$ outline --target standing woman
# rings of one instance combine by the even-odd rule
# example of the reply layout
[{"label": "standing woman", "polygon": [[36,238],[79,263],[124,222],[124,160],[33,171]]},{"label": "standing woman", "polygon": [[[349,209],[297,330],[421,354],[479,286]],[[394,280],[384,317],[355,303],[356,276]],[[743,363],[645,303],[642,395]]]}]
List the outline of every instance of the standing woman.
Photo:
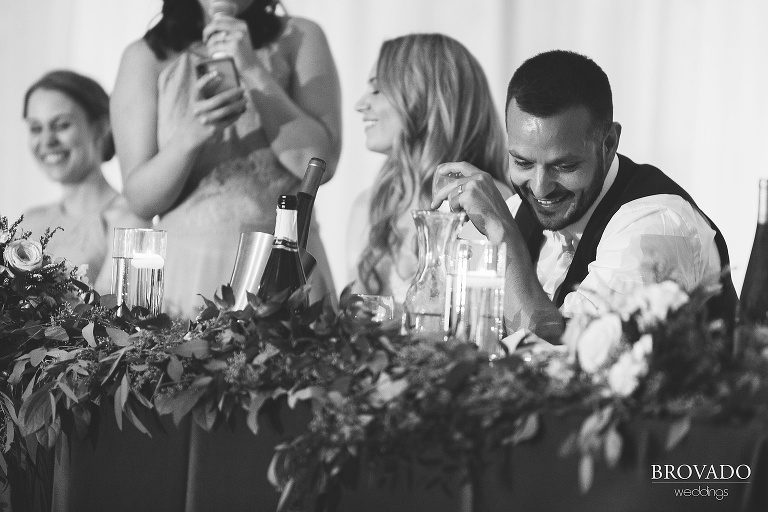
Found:
[{"label": "standing woman", "polygon": [[417,269],[416,232],[411,210],[430,208],[432,193],[432,181],[437,165],[444,162],[462,161],[482,163],[493,176],[505,197],[512,196],[505,177],[507,162],[504,131],[494,106],[485,74],[474,56],[458,41],[442,34],[412,34],[385,41],[369,78],[368,89],[356,104],[365,124],[366,148],[388,156],[372,188],[363,192],[353,204],[349,232],[348,261],[354,265],[348,271],[350,280],[355,280],[354,292],[391,295],[401,305]]},{"label": "standing woman", "polygon": [[[295,193],[311,156],[327,161],[325,180],[332,178],[340,152],[340,91],[337,73],[324,33],[316,23],[302,18],[276,15],[277,0],[232,0],[234,16],[210,16],[210,0],[163,0],[162,19],[139,40],[128,46],[123,55],[112,101],[115,138],[125,184],[124,192],[133,210],[144,218],[160,217],[155,228],[168,230],[168,244],[165,271],[164,311],[193,318],[201,304],[198,294],[210,297],[230,277],[241,231],[273,231],[277,200],[280,194]],[[212,72],[197,78],[196,65],[217,51],[232,56],[239,72],[240,85],[206,98],[204,92],[214,88],[222,78]],[[327,259],[315,224],[307,248],[319,261],[310,281],[315,296],[334,292]]]},{"label": "standing woman", "polygon": [[114,227],[145,227],[149,223],[133,215],[124,198],[107,182],[101,170],[101,164],[111,159],[115,153],[109,116],[109,97],[102,87],[93,79],[68,70],[56,70],[46,74],[28,88],[24,98],[23,115],[29,130],[29,147],[38,165],[50,179],[62,184],[63,194],[61,200],[55,203],[36,207],[25,212],[23,226],[35,236],[42,235],[47,228],[62,228],[50,240],[46,250],[55,257],[63,257],[83,269],[91,285],[100,293],[109,293],[111,286],[111,256],[112,232]]}]

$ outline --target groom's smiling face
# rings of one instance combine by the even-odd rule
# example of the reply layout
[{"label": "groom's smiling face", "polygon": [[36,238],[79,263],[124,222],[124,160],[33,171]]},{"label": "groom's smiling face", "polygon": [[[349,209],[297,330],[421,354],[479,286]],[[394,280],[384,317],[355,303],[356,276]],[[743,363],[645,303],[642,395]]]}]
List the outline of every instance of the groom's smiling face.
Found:
[{"label": "groom's smiling face", "polygon": [[572,107],[548,117],[537,117],[520,109],[513,99],[507,113],[508,148],[510,159],[510,178],[524,201],[529,204],[542,226],[549,230],[559,230],[577,221],[588,211],[599,195],[610,164],[606,156],[614,152],[610,151],[615,132],[614,126],[606,132],[597,128],[593,118],[585,106]]}]

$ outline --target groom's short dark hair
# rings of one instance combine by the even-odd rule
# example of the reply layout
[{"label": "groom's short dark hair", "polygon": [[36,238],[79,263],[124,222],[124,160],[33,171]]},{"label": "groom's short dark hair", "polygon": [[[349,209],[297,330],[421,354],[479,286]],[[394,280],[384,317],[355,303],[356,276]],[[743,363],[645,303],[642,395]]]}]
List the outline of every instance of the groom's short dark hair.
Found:
[{"label": "groom's short dark hair", "polygon": [[522,111],[537,117],[550,117],[575,106],[584,106],[591,114],[596,124],[595,128],[603,130],[607,129],[613,121],[612,93],[608,77],[596,63],[587,57],[571,51],[554,50],[539,54],[525,61],[515,72],[508,85],[506,103],[506,115],[513,100]]}]

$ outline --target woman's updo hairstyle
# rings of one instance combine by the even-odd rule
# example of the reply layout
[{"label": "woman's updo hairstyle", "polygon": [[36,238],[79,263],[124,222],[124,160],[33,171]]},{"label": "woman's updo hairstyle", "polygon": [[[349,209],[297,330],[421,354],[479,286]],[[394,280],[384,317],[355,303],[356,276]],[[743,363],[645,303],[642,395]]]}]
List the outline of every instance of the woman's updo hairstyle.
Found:
[{"label": "woman's updo hairstyle", "polygon": [[105,122],[108,131],[105,137],[102,158],[103,163],[110,160],[115,156],[115,147],[109,120],[109,97],[105,90],[93,79],[70,70],[54,70],[46,74],[30,86],[25,94],[23,108],[23,117],[27,118],[29,97],[38,89],[58,91],[66,95],[83,108],[90,122]]}]

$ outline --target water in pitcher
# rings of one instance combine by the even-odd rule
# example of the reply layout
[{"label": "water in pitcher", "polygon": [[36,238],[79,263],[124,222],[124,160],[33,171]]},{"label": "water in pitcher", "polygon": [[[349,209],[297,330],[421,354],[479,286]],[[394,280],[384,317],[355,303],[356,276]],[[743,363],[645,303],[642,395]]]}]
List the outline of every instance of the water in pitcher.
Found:
[{"label": "water in pitcher", "polygon": [[163,276],[164,258],[157,255],[134,255],[133,258],[113,257],[113,292],[116,296],[119,303],[124,303],[129,309],[138,306],[148,309],[151,315],[158,315],[161,311],[163,292]]}]

